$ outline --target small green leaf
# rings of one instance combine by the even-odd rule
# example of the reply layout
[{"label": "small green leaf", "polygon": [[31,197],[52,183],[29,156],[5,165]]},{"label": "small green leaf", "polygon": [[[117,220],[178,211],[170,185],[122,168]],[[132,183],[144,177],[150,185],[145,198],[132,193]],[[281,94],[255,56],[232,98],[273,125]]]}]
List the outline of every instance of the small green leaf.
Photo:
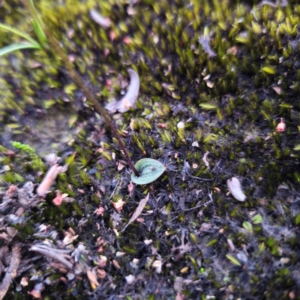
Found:
[{"label": "small green leaf", "polygon": [[260,224],[262,221],[262,216],[260,214],[256,214],[258,215],[253,216],[252,220],[254,224]]},{"label": "small green leaf", "polygon": [[238,266],[241,266],[241,264],[236,258],[229,254],[227,254],[226,257],[234,264]]},{"label": "small green leaf", "polygon": [[299,144],[295,146],[294,149],[296,151],[300,151],[300,144]]},{"label": "small green leaf", "polygon": [[200,103],[200,107],[203,109],[208,110],[215,110],[219,107],[215,104],[211,103],[203,103],[201,105]]},{"label": "small green leaf", "polygon": [[5,24],[0,23],[0,29],[4,29],[5,30],[13,33],[21,37],[26,39],[30,44],[35,46],[41,48],[41,47],[37,41],[36,41],[29,35],[27,33],[10,26]]},{"label": "small green leaf", "polygon": [[236,36],[235,40],[240,43],[246,44],[248,41],[248,36],[244,35],[245,34],[241,34],[237,36]]},{"label": "small green leaf", "polygon": [[299,225],[300,221],[300,214],[298,214],[295,221],[296,225]]},{"label": "small green leaf", "polygon": [[0,56],[2,56],[6,54],[11,53],[11,52],[23,49],[30,49],[28,48],[36,49],[40,49],[40,46],[35,44],[31,44],[26,42],[21,42],[23,43],[15,43],[8,46],[4,47],[0,49]]},{"label": "small green leaf", "polygon": [[214,239],[210,241],[206,244],[206,247],[208,247],[212,246],[217,243],[217,239]]},{"label": "small green leaf", "polygon": [[266,73],[269,74],[273,75],[274,74],[276,73],[276,70],[273,68],[269,66],[265,66],[267,67],[263,67],[261,70]]},{"label": "small green leaf", "polygon": [[246,221],[244,223],[243,221],[243,226],[248,232],[252,233],[253,229],[251,223],[250,223]]},{"label": "small green leaf", "polygon": [[137,176],[133,173],[131,176],[132,181],[137,184],[147,184],[152,182],[162,175],[165,170],[165,166],[163,164],[156,160],[148,158],[144,158],[144,159],[139,160],[135,165],[136,170],[139,172],[140,176]]},{"label": "small green leaf", "polygon": [[279,107],[290,109],[294,106],[291,105],[286,103],[282,103],[278,105],[281,106]]}]

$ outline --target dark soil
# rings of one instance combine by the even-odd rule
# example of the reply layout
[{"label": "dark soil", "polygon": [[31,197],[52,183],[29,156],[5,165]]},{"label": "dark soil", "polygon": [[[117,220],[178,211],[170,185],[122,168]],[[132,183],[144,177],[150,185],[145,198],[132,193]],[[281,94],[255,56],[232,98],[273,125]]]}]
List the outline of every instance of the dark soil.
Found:
[{"label": "dark soil", "polygon": [[[146,157],[156,159],[165,165],[166,172],[152,184],[131,186],[131,173],[116,139],[80,89],[73,83],[64,65],[52,49],[19,51],[0,58],[0,133],[0,225],[0,275],[3,282],[15,253],[20,249],[20,263],[5,299],[174,299],[300,299],[300,242],[298,225],[300,221],[300,182],[299,159],[300,142],[299,65],[299,38],[300,6],[296,4],[247,1],[130,1],[59,1],[40,0],[36,5],[44,20],[59,40],[86,84],[102,105],[119,98],[126,92],[129,81],[127,69],[132,67],[139,74],[141,86],[136,108],[111,116],[134,162]],[[0,2],[0,21],[31,33],[29,14],[17,1]],[[57,153],[60,165],[68,164],[67,172],[59,174],[49,193],[44,197],[37,196],[37,189],[50,166],[45,159],[49,153]],[[237,201],[228,191],[226,183],[232,176],[239,179],[246,197],[244,202]],[[112,22],[110,28],[103,28],[90,18],[89,9],[95,9]],[[149,199],[140,216],[123,231],[139,204],[149,194]],[[15,41],[19,37],[0,31],[0,48]],[[61,205],[54,205],[53,201],[63,193],[67,197]],[[276,129],[282,118],[286,128],[282,133]],[[21,145],[14,147],[11,141],[20,141]],[[47,249],[45,253],[37,252],[36,248]]]}]

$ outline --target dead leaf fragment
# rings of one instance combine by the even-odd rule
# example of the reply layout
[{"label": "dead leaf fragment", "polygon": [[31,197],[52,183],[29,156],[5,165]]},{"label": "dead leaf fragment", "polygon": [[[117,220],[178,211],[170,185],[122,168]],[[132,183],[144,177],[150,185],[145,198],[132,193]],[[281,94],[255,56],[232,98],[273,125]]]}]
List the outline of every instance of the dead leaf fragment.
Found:
[{"label": "dead leaf fragment", "polygon": [[28,286],[28,277],[22,277],[21,280],[20,285],[26,287],[24,286]]},{"label": "dead leaf fragment", "polygon": [[90,284],[93,290],[100,285],[97,280],[97,275],[95,274],[96,273],[90,270],[87,270],[87,276],[90,282]]},{"label": "dead leaf fragment", "polygon": [[146,197],[140,201],[139,205],[138,206],[130,219],[121,232],[122,232],[133,222],[137,219],[143,210],[146,204],[149,199],[149,192]]},{"label": "dead leaf fragment", "polygon": [[161,273],[162,269],[162,261],[160,260],[155,260],[152,265],[153,268],[155,269],[156,273]]},{"label": "dead leaf fragment", "polygon": [[211,58],[216,56],[217,55],[212,49],[210,46],[209,41],[209,36],[207,35],[201,35],[199,39],[199,43],[200,43],[203,49],[208,55]]},{"label": "dead leaf fragment", "polygon": [[128,188],[129,196],[132,197],[134,189],[134,185],[131,180],[129,184],[128,183]]},{"label": "dead leaf fragment", "polygon": [[227,55],[231,54],[235,56],[236,55],[238,51],[238,47],[236,46],[234,46],[230,48],[227,50]]},{"label": "dead leaf fragment", "polygon": [[271,88],[279,95],[283,94],[282,93],[282,89],[278,86],[275,86]]},{"label": "dead leaf fragment", "polygon": [[111,25],[111,22],[109,18],[106,18],[104,17],[99,13],[95,10],[91,9],[90,11],[90,15],[93,20],[102,27],[106,29],[107,27],[108,29]]},{"label": "dead leaf fragment", "polygon": [[66,246],[67,245],[71,243],[76,239],[77,239],[78,235],[74,235],[68,232],[65,232],[65,236],[63,240],[63,242]]},{"label": "dead leaf fragment", "polygon": [[97,208],[94,212],[94,214],[102,216],[104,215],[105,209],[103,207],[99,206],[99,208]]},{"label": "dead leaf fragment", "polygon": [[135,107],[135,104],[138,97],[140,86],[140,82],[139,75],[132,69],[128,69],[128,72],[130,76],[130,84],[127,92],[121,100],[116,100],[107,104],[105,107],[108,111],[111,115],[112,114],[118,111],[118,112],[123,113],[130,109],[131,108]]},{"label": "dead leaf fragment", "polygon": [[42,197],[44,197],[49,190],[56,178],[59,173],[62,173],[67,171],[68,165],[62,166],[57,165],[59,164],[54,164],[48,171],[45,176],[38,188],[37,191],[38,195]]},{"label": "dead leaf fragment", "polygon": [[58,190],[57,195],[52,201],[54,205],[59,206],[61,205],[65,198],[67,198],[68,194],[63,194],[59,191]]},{"label": "dead leaf fragment", "polygon": [[207,161],[207,157],[209,153],[208,150],[204,155],[202,159],[208,169],[209,169],[209,162]]},{"label": "dead leaf fragment", "polygon": [[163,128],[167,128],[167,124],[163,123],[158,123],[158,125],[159,127],[165,129]]},{"label": "dead leaf fragment", "polygon": [[112,262],[115,268],[120,269],[121,269],[121,268],[117,260],[113,260]]},{"label": "dead leaf fragment", "polygon": [[123,201],[123,199],[120,199],[116,202],[112,202],[112,203],[114,207],[118,214],[119,213],[120,213],[123,208],[123,206],[126,202]]},{"label": "dead leaf fragment", "polygon": [[278,132],[284,132],[286,128],[286,123],[285,123],[283,118],[281,118],[280,121],[281,122],[277,125],[276,130]]},{"label": "dead leaf fragment", "polygon": [[208,88],[213,88],[214,86],[214,82],[208,80],[207,79],[206,84]]},{"label": "dead leaf fragment", "polygon": [[120,172],[125,166],[125,164],[120,161],[117,161],[116,163],[118,172]]},{"label": "dead leaf fragment", "polygon": [[106,273],[105,270],[101,269],[97,269],[97,275],[99,278],[104,279],[106,277]]},{"label": "dead leaf fragment", "polygon": [[246,197],[241,188],[241,185],[239,179],[235,177],[233,177],[227,180],[227,186],[232,196],[237,200],[242,202],[246,200]]},{"label": "dead leaf fragment", "polygon": [[27,293],[29,294],[33,297],[37,299],[38,299],[42,297],[41,293],[44,289],[45,288],[43,283],[39,283],[35,285],[33,290]]}]

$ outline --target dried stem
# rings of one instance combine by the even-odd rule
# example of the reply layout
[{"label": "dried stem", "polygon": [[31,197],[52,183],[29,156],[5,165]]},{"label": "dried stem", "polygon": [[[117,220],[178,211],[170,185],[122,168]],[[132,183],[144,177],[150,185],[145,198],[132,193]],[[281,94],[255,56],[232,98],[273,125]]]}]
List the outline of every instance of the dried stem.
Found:
[{"label": "dried stem", "polygon": [[[30,251],[34,251],[44,255],[57,261],[58,261],[63,264],[70,269],[74,268],[73,267],[73,264],[66,259],[61,255],[58,254],[55,250],[56,249],[51,249],[50,247],[46,247],[44,246],[40,247],[40,245],[34,245],[28,250]],[[63,256],[68,256],[66,257],[70,258],[69,256],[65,255]]]},{"label": "dried stem", "polygon": [[[99,103],[93,94],[86,86],[83,80],[74,68],[68,57],[65,53],[56,39],[48,27],[44,25],[44,30],[48,40],[50,44],[53,48],[55,52],[61,59],[68,70],[69,74],[72,79],[79,87],[84,93],[87,98],[93,105],[96,110],[103,118],[110,128],[113,134],[117,140],[121,148],[130,167],[133,171],[136,176],[139,176],[139,173],[134,166],[133,162],[131,160],[127,150],[121,138],[113,124],[111,119],[106,111]],[[34,19],[36,18],[36,14],[34,10],[31,6],[29,0],[25,0],[25,4],[27,8],[31,13]]]},{"label": "dried stem", "polygon": [[0,300],[2,300],[5,296],[8,290],[12,280],[16,277],[17,273],[17,270],[19,266],[21,257],[21,249],[19,244],[14,244],[12,248],[12,252],[10,264],[8,270],[6,271],[5,276],[0,286]]}]

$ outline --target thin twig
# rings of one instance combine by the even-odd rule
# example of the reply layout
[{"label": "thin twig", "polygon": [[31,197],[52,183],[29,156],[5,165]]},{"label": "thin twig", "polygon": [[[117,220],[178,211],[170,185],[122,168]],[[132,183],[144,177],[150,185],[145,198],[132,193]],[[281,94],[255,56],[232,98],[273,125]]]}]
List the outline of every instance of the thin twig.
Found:
[{"label": "thin twig", "polygon": [[178,213],[187,212],[195,209],[200,208],[204,206],[208,206],[207,205],[212,203],[214,201],[210,200],[205,203],[191,208],[187,209],[174,212],[174,213]]},{"label": "thin twig", "polygon": [[[67,260],[65,258],[54,251],[53,250],[53,249],[49,247],[47,248],[43,246],[44,247],[39,247],[39,245],[34,245],[28,250],[30,251],[34,251],[44,255],[55,260],[60,262],[70,269],[74,268],[73,267],[73,264]],[[67,256],[67,257],[71,259],[71,257]]]},{"label": "thin twig", "polygon": [[6,294],[9,288],[12,281],[16,276],[17,274],[17,270],[19,266],[21,257],[21,248],[19,244],[14,244],[12,248],[12,252],[10,264],[8,269],[5,274],[5,276],[0,286],[0,300],[2,300]]},{"label": "thin twig", "polygon": [[50,248],[52,252],[59,254],[68,254],[72,252],[73,251],[75,250],[71,249],[58,249],[46,246],[46,245],[41,244],[41,246],[39,243],[38,247],[41,249],[44,249],[48,251],[49,251]]},{"label": "thin twig", "polygon": [[[211,192],[207,195],[209,196],[210,200],[204,203],[194,207],[188,209],[172,212],[175,213],[179,213],[191,211],[195,209],[197,209],[208,205],[212,203],[213,203],[212,193]],[[178,214],[177,216],[167,222],[171,222],[180,216]]]}]

